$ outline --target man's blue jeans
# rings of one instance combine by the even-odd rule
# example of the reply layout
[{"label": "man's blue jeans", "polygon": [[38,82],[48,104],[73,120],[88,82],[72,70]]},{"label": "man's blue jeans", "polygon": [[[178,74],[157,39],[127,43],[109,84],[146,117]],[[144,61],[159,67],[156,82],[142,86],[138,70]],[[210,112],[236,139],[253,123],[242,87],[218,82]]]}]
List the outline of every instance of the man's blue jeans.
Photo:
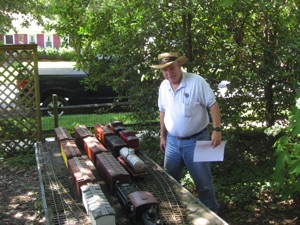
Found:
[{"label": "man's blue jeans", "polygon": [[194,137],[195,138],[185,140],[181,140],[174,136],[168,134],[166,144],[164,166],[165,170],[175,179],[178,181],[181,179],[184,166],[186,166],[190,174],[194,181],[199,197],[200,201],[213,211],[218,212],[220,207],[216,199],[215,194],[211,172],[211,162],[193,162],[195,145],[197,140],[209,140],[209,133],[207,129],[205,129],[199,134]]}]

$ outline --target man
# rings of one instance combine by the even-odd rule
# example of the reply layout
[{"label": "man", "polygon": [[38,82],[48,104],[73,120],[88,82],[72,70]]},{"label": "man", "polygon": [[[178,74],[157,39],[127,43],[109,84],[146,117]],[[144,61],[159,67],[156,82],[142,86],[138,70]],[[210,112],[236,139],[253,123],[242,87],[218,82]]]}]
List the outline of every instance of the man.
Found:
[{"label": "man", "polygon": [[221,120],[219,107],[214,94],[207,82],[201,76],[191,73],[184,72],[180,69],[183,64],[188,62],[188,58],[180,55],[174,51],[169,53],[163,53],[158,55],[159,64],[150,66],[155,69],[161,69],[165,79],[161,84],[159,90],[158,105],[160,113],[160,149],[165,153],[164,162],[164,167],[167,172],[178,181],[181,179],[183,168],[186,166],[195,183],[200,200],[209,208],[216,213],[219,209],[219,205],[216,199],[211,173],[211,162],[194,162],[193,159],[196,142],[198,140],[209,140],[209,133],[208,129],[209,119],[207,108],[209,108],[212,120],[213,129],[211,137],[211,143],[214,148],[221,143]]}]

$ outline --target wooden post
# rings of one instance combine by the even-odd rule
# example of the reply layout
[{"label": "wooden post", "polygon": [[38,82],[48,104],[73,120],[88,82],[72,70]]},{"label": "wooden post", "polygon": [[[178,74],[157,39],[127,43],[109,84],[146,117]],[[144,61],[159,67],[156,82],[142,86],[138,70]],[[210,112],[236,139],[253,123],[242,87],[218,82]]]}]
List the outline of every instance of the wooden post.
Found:
[{"label": "wooden post", "polygon": [[53,112],[54,122],[54,126],[56,129],[59,125],[58,124],[58,107],[57,100],[58,102],[57,98],[58,99],[56,94],[54,94],[52,95],[53,105]]}]

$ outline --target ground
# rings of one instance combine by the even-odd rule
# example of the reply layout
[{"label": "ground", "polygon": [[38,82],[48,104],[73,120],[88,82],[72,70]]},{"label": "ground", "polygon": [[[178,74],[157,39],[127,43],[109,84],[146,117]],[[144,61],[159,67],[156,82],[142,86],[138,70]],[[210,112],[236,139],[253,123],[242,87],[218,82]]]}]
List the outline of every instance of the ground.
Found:
[{"label": "ground", "polygon": [[[0,217],[1,225],[16,225],[14,224],[30,225],[45,224],[45,218],[43,212],[43,207],[40,192],[40,186],[38,174],[36,167],[33,166],[25,169],[20,169],[12,168],[9,164],[0,163],[0,197],[1,201],[0,210]],[[276,202],[270,199],[269,202],[265,201],[260,207],[253,208],[253,211],[244,211],[237,208],[236,209],[223,207],[219,215],[230,225],[264,224],[285,225],[295,225],[300,224],[300,212],[299,205],[292,201],[286,202]]]},{"label": "ground", "polygon": [[43,212],[42,199],[41,201],[40,189],[38,173],[36,167],[33,167],[25,169],[14,169],[7,165],[1,163],[0,168],[0,203],[1,201],[0,210],[0,217],[1,225],[13,225],[11,224],[30,225],[45,224],[45,218]]}]

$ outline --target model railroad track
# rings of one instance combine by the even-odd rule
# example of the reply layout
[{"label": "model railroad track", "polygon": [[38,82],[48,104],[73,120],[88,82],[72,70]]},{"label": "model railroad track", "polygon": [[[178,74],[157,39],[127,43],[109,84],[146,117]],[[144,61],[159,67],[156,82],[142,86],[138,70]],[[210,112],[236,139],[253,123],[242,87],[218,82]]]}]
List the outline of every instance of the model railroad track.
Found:
[{"label": "model railroad track", "polygon": [[[39,143],[40,145],[38,155],[40,163],[42,166],[43,181],[46,191],[46,197],[49,219],[53,225],[70,224],[79,224],[83,225],[90,224],[89,218],[84,210],[84,207],[78,203],[79,201],[73,198],[74,193],[69,191],[74,191],[70,185],[71,183],[68,177],[70,176],[66,169],[63,161],[61,157],[60,152],[57,148],[57,143],[53,141],[51,141],[44,143]],[[134,182],[140,190],[149,191],[160,201],[159,210],[159,218],[162,225],[188,225],[192,223],[188,217],[188,210],[174,187],[175,183],[163,170],[162,168],[141,152],[138,152],[138,157],[144,161],[146,175],[142,178],[133,179]],[[59,167],[64,169],[59,170]]]},{"label": "model railroad track", "polygon": [[[39,153],[39,158],[40,164],[42,168],[43,179],[46,195],[47,206],[48,210],[49,220],[52,224],[56,225],[69,224],[88,224],[90,223],[83,208],[72,197],[69,190],[61,182],[55,171],[59,165],[56,164],[53,159],[53,154],[49,148],[50,141],[44,145],[40,143]],[[61,175],[66,177],[65,174]]]},{"label": "model railroad track", "polygon": [[180,199],[178,195],[174,190],[173,185],[174,187],[174,181],[172,180],[163,172],[161,170],[156,163],[155,163],[142,153],[138,155],[145,163],[145,170],[149,175],[143,180],[139,180],[135,183],[140,189],[149,191],[153,193],[156,198],[160,200],[160,210],[159,215],[160,219],[163,224],[173,225],[178,224],[182,225],[187,224],[185,225],[191,224],[186,214],[184,205],[182,204]]}]

